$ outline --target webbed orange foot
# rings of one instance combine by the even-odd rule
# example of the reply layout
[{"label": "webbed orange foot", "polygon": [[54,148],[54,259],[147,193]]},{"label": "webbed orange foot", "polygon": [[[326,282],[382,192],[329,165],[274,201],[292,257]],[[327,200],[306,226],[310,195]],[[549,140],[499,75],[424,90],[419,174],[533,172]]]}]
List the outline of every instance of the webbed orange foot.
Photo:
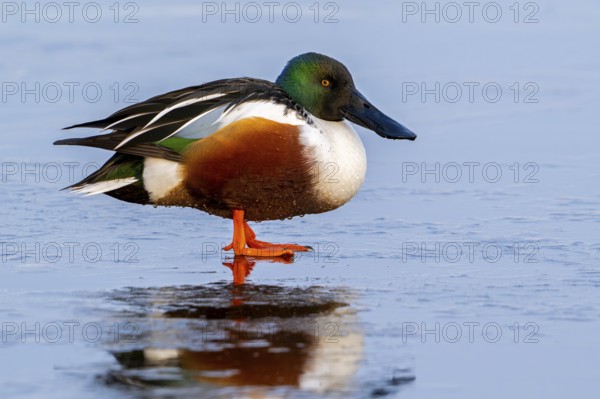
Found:
[{"label": "webbed orange foot", "polygon": [[288,243],[284,244],[277,243],[273,243],[257,240],[255,232],[251,229],[247,222],[244,222],[244,227],[245,235],[248,247],[252,248],[261,249],[271,249],[275,250],[280,249],[290,250],[294,252],[300,252],[313,251],[312,247]]},{"label": "webbed orange foot", "polygon": [[309,251],[313,248],[292,244],[274,244],[257,240],[255,234],[244,219],[244,211],[235,209],[233,213],[234,231],[232,243],[223,248],[226,252],[233,249],[235,255],[239,255],[259,257],[289,257],[293,256],[294,251]]}]

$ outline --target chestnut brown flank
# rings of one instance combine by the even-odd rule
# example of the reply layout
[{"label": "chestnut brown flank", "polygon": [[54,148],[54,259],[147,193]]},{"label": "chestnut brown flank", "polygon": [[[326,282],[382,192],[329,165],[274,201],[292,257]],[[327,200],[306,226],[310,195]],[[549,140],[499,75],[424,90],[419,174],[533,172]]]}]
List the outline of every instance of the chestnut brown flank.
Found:
[{"label": "chestnut brown flank", "polygon": [[220,216],[230,218],[232,209],[243,209],[247,220],[254,221],[280,219],[310,213],[319,213],[328,210],[319,205],[314,194],[310,160],[304,155],[299,139],[300,132],[297,126],[282,124],[257,117],[244,119],[226,126],[213,134],[190,145],[184,155],[183,166],[183,186],[175,189],[158,203],[162,205],[175,205],[192,206]]}]

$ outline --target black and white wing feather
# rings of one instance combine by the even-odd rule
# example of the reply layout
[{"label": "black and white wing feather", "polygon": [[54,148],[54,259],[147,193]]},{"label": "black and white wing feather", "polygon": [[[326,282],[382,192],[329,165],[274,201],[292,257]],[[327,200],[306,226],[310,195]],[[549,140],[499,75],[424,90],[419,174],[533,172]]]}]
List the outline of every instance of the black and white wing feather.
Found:
[{"label": "black and white wing feather", "polygon": [[[211,114],[223,115],[242,104],[252,102],[265,102],[283,105],[284,112],[293,111],[300,117],[308,119],[306,111],[295,103],[280,87],[269,81],[251,78],[237,78],[220,80],[174,91],[160,95],[122,109],[104,119],[70,126],[64,129],[81,128],[97,128],[113,131],[110,133],[86,138],[59,140],[55,144],[91,146],[139,156],[154,156],[174,160],[180,160],[180,154],[156,144],[161,141],[183,132],[191,126],[203,126],[202,119],[208,119]],[[202,129],[196,128],[196,138],[203,137]]]}]

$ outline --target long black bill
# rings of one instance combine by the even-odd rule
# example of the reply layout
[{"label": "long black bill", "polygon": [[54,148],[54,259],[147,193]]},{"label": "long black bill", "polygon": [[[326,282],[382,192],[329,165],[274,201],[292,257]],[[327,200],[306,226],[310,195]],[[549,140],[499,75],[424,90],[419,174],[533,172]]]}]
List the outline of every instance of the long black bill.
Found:
[{"label": "long black bill", "polygon": [[373,131],[382,137],[390,139],[398,139],[415,140],[417,136],[411,131],[386,115],[373,106],[361,93],[355,90],[353,96],[352,103],[348,106],[343,108],[344,117],[350,121]]}]

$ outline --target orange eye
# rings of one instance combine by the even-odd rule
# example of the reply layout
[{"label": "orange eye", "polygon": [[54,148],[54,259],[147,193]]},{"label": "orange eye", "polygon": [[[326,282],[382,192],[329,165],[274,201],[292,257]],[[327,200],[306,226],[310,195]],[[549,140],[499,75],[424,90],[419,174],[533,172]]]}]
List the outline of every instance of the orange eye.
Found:
[{"label": "orange eye", "polygon": [[329,80],[325,79],[324,78],[321,82],[322,86],[325,87],[329,87],[331,83]]}]

